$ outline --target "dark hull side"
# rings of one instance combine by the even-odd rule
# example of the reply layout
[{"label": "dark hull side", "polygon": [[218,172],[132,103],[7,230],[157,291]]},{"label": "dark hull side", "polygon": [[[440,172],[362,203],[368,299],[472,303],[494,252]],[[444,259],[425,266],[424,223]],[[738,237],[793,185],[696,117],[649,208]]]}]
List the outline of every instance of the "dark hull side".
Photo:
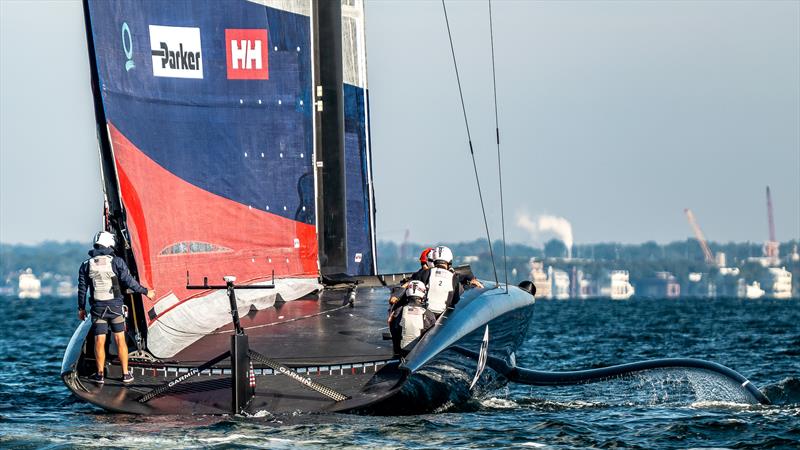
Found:
[{"label": "dark hull side", "polygon": [[[373,277],[359,284],[353,307],[345,306],[351,289],[326,288],[322,293],[249,314],[242,318],[252,349],[291,368],[301,375],[347,396],[347,400],[337,402],[266,366],[253,361],[254,395],[244,411],[252,415],[264,411],[271,413],[334,411],[376,414],[406,414],[428,412],[467,401],[476,393],[501,387],[508,381],[488,368],[483,370],[474,388],[469,388],[478,369],[478,360],[463,354],[479,354],[489,326],[487,355],[513,363],[513,353],[526,337],[533,309],[534,298],[526,292],[512,287],[507,295],[502,289],[468,291],[456,309],[446,312],[434,328],[421,338],[412,352],[402,359],[393,355],[391,341],[385,340],[388,288]],[[227,414],[231,412],[232,383],[229,359],[224,359],[209,369],[187,379],[160,395],[144,403],[137,401],[141,396],[186,374],[192,369],[229,349],[231,334],[222,329],[197,341],[170,360],[131,358],[130,365],[137,380],[129,386],[116,380],[121,373],[117,358],[112,358],[104,386],[92,384],[86,377],[94,371],[88,323],[84,322],[76,331],[65,354],[62,375],[64,382],[77,397],[111,411],[138,414]]]}]

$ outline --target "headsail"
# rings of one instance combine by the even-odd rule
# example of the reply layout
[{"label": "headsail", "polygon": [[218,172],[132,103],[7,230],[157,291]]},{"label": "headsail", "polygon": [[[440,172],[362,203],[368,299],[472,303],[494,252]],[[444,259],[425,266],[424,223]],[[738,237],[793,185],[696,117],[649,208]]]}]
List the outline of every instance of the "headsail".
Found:
[{"label": "headsail", "polygon": [[[268,294],[252,291],[252,297],[240,296],[241,309],[271,307],[277,294],[287,301],[318,289],[319,264],[318,223],[315,190],[315,117],[312,0],[246,0],[149,2],[86,0],[87,26],[96,69],[96,81],[110,144],[105,154],[113,156],[113,169],[119,190],[136,269],[143,284],[157,288],[158,298],[141,300],[148,330],[147,347],[157,356],[170,357],[195,340],[229,321],[224,293],[186,291],[186,273],[215,280],[233,274],[240,283],[270,282],[274,273],[278,288]],[[354,252],[361,252],[361,264],[347,265],[355,273],[371,273],[374,259],[372,232],[365,75],[347,98],[355,100],[348,150],[353,156],[355,183],[347,182],[347,214]],[[347,177],[352,172],[348,155]],[[363,32],[359,49],[363,52]]]}]

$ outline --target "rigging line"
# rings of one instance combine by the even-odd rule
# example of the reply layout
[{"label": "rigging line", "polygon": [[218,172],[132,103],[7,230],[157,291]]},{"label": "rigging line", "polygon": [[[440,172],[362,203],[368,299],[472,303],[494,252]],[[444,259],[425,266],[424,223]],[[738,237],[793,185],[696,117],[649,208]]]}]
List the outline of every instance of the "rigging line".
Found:
[{"label": "rigging line", "polygon": [[442,0],[443,9],[454,66],[462,109],[469,145],[479,196],[484,223],[486,231],[488,244],[496,285],[499,286],[499,282],[488,224],[477,167],[466,110],[463,95],[454,48],[445,2],[445,0]]},{"label": "rigging line", "polygon": [[508,294],[508,276],[507,263],[506,240],[504,214],[504,201],[502,179],[501,158],[500,145],[499,122],[498,114],[497,91],[495,63],[495,57],[493,33],[493,26],[491,0],[488,0],[490,33],[493,83],[494,105],[496,132],[497,155],[501,214],[503,253],[503,269],[505,278],[506,292]]}]

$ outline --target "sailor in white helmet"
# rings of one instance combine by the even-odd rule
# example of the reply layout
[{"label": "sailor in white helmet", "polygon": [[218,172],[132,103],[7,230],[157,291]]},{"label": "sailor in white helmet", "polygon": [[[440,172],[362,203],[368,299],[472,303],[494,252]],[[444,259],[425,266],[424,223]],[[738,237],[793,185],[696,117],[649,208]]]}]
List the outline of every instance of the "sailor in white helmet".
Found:
[{"label": "sailor in white helmet", "polygon": [[[392,338],[395,355],[400,353],[400,347],[401,331],[399,318],[403,309],[408,303],[409,299],[407,293],[409,287],[412,282],[409,280],[404,280],[401,284],[393,288],[390,300],[390,304],[388,312],[387,321]],[[424,284],[420,283],[421,287],[425,288]]]},{"label": "sailor in white helmet", "polygon": [[[404,278],[398,286],[391,291],[389,301],[390,311],[403,295],[409,283],[414,278],[414,274],[409,278]],[[433,266],[433,260],[428,258],[432,253],[432,248],[428,247],[423,250],[420,256],[419,261],[421,266],[418,270],[416,274],[420,274]]]},{"label": "sailor in white helmet", "polygon": [[427,288],[427,306],[428,310],[434,313],[437,317],[449,307],[454,307],[459,301],[461,290],[459,276],[455,274],[452,268],[453,253],[447,246],[437,246],[432,249],[429,259],[432,259],[435,266],[427,270],[416,273],[412,279],[423,282]]},{"label": "sailor in white helmet", "polygon": [[392,334],[394,350],[396,354],[404,354],[410,350],[412,343],[435,324],[436,316],[425,308],[425,297],[427,289],[424,283],[416,281],[410,281],[400,302],[402,306],[395,308],[389,319],[390,330]]},{"label": "sailor in white helmet", "polygon": [[129,289],[153,299],[156,291],[142,287],[131,274],[124,260],[114,255],[115,238],[113,234],[102,230],[96,234],[94,240],[94,248],[89,253],[90,258],[80,266],[78,281],[78,318],[82,321],[86,319],[86,297],[88,292],[91,311],[92,328],[95,336],[95,357],[97,372],[88,378],[98,384],[104,384],[105,352],[106,335],[110,326],[114,335],[119,353],[122,371],[121,381],[126,384],[133,382],[134,378],[128,369],[128,349],[124,334],[125,326],[123,288]]}]

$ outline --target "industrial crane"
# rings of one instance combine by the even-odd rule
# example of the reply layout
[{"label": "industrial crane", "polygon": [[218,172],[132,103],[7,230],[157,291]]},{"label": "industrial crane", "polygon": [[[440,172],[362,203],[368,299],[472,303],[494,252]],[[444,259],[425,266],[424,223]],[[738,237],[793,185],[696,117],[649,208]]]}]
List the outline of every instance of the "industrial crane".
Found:
[{"label": "industrial crane", "polygon": [[769,239],[764,246],[764,254],[768,259],[777,260],[779,257],[779,244],[776,239],[773,213],[773,209],[770,190],[769,186],[766,187],[767,207],[769,234]]},{"label": "industrial crane", "polygon": [[706,263],[710,265],[714,265],[715,261],[714,257],[698,224],[691,210],[687,208],[684,211],[698,241],[703,251]]}]

